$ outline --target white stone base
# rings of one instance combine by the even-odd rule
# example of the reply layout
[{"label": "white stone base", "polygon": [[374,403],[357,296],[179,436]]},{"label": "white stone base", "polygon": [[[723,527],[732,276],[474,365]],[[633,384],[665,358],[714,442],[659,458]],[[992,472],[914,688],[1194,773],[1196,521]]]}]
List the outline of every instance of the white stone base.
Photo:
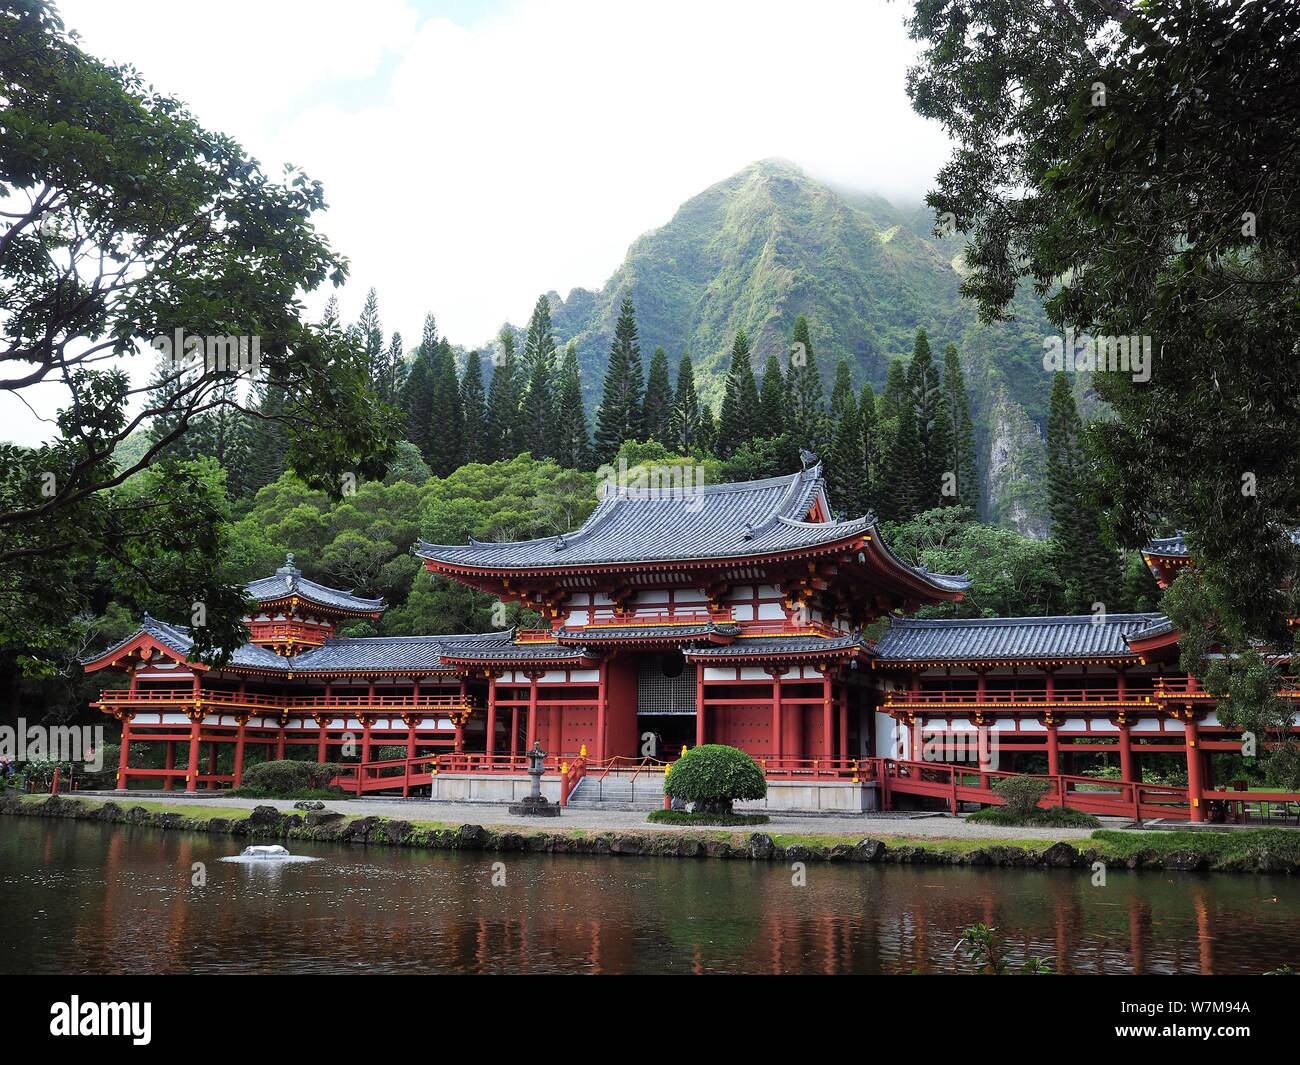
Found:
[{"label": "white stone base", "polygon": [[855,783],[844,781],[803,782],[799,781],[769,781],[767,797],[763,800],[737,802],[734,807],[737,812],[786,812],[855,814],[873,812],[879,809],[878,789],[875,783]]},{"label": "white stone base", "polygon": [[[524,774],[441,774],[433,777],[432,782],[431,798],[436,801],[515,804],[531,794],[531,778]],[[551,802],[558,803],[560,796],[560,778],[544,778],[541,782],[541,794]]]}]

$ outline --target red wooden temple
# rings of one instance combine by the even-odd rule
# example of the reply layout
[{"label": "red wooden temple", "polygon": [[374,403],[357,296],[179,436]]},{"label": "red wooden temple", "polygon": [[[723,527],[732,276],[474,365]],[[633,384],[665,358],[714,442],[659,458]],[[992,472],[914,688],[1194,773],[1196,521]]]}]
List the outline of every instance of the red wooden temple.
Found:
[{"label": "red wooden temple", "polygon": [[[334,634],[340,621],[381,617],[385,604],[307,581],[290,559],[274,576],[250,584],[249,641],[218,669],[190,661],[190,632],[147,617],[139,632],[86,664],[126,672],[129,686],[105,691],[95,705],[123,722],[119,787],[214,788],[239,785],[250,744],[260,756],[359,762],[351,778],[357,792],[429,788],[435,798],[516,798],[525,752],[536,740],[549,753],[562,800],[577,772],[636,772],[671,761],[685,746],[723,742],[751,752],[769,775],[773,808],[867,810],[909,793],[957,803],[991,800],[990,780],[1007,773],[1032,772],[1051,777],[1059,802],[1108,812],[1076,773],[1083,755],[1106,754],[1121,770],[1114,803],[1135,813],[1203,819],[1217,795],[1212,754],[1240,750],[1240,737],[1219,723],[1212,698],[1176,667],[1178,632],[1159,614],[928,621],[906,616],[923,607],[959,600],[970,582],[906,564],[888,548],[871,518],[834,519],[819,466],[783,478],[690,488],[609,488],[592,516],[574,532],[517,543],[420,544],[416,552],[431,572],[540,612],[545,628],[471,635],[351,638]],[[1189,782],[1180,794],[1141,785],[1141,767],[1152,755],[1177,755]],[[1160,582],[1189,558],[1180,536],[1151,544],[1145,558]],[[139,743],[164,744],[163,768],[130,766],[128,749]],[[978,772],[952,769],[979,757]]]}]

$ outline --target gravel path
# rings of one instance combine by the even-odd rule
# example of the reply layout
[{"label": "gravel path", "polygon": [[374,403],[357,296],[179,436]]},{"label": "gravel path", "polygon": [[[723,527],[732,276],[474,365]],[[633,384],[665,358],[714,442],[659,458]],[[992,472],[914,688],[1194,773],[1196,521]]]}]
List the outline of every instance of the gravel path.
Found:
[{"label": "gravel path", "polygon": [[[772,813],[769,823],[755,830],[773,833],[939,838],[1023,839],[1077,839],[1089,837],[1090,829],[1013,827],[976,824],[946,815],[896,812],[850,816],[806,816]],[[679,832],[686,826],[647,823],[645,811],[605,811],[567,808],[559,818],[532,818],[510,814],[504,805],[374,798],[344,800],[330,807],[350,815],[371,815],[415,821],[431,821],[455,824],[506,825],[540,828],[605,830],[630,828]],[[124,805],[134,801],[220,808],[248,809],[260,805],[271,805],[285,811],[293,808],[292,800],[257,799],[167,794],[132,793],[128,796],[101,792],[93,798],[110,799]]]}]

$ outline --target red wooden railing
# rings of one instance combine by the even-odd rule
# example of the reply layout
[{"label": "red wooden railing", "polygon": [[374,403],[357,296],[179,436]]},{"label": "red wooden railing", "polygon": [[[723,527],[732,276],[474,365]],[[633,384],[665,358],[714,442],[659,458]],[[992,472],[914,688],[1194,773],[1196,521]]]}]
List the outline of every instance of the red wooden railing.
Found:
[{"label": "red wooden railing", "polygon": [[1116,686],[1068,686],[1056,685],[1051,695],[1044,690],[990,690],[980,693],[973,689],[902,691],[891,691],[886,694],[885,704],[886,708],[907,707],[962,707],[980,705],[1016,707],[1020,706],[1103,705],[1123,706],[1152,703],[1153,691],[1128,688],[1122,695]]},{"label": "red wooden railing", "polygon": [[95,706],[132,706],[191,705],[197,700],[215,708],[262,708],[275,710],[356,709],[425,709],[472,710],[477,707],[473,702],[458,694],[436,695],[432,694],[400,695],[377,694],[372,697],[365,693],[321,696],[284,696],[202,689],[196,693],[192,688],[128,690],[115,688],[103,690]]}]

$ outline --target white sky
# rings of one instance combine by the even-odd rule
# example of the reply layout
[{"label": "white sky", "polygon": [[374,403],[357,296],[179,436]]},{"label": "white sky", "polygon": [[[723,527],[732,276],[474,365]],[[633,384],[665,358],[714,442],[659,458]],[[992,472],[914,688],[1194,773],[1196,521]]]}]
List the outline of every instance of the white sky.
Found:
[{"label": "white sky", "polygon": [[[906,200],[920,199],[948,152],[943,133],[909,110],[903,77],[914,50],[901,22],[910,4],[880,0],[736,0],[498,0],[488,3],[430,0],[62,0],[61,11],[87,50],[109,61],[132,63],[159,89],[185,99],[202,122],[241,141],[271,175],[290,161],[324,183],[330,209],[317,224],[352,262],[351,281],[339,295],[344,321],[354,320],[369,286],[377,287],[384,327],[415,343],[428,310],[455,344],[482,345],[504,320],[524,321],[540,291],[601,286],[637,235],[665,223],[682,201],[761,157],[789,157],[815,176]],[[30,414],[9,400],[0,406],[5,435],[28,442],[45,435]]]}]

